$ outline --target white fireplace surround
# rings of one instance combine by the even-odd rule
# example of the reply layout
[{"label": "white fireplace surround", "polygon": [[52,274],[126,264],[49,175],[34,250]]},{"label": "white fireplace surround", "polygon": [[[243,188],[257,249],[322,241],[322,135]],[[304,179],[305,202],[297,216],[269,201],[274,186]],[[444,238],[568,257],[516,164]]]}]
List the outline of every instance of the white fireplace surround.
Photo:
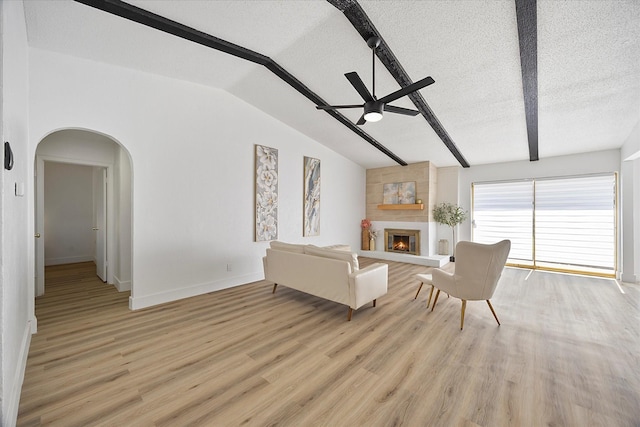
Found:
[{"label": "white fireplace surround", "polygon": [[[448,256],[437,255],[436,222],[408,222],[386,221],[372,221],[372,229],[378,231],[376,240],[375,251],[360,251],[362,256],[388,260],[440,267],[448,262]],[[384,228],[394,229],[420,230],[420,255],[413,255],[390,252],[385,252],[384,232]]]}]

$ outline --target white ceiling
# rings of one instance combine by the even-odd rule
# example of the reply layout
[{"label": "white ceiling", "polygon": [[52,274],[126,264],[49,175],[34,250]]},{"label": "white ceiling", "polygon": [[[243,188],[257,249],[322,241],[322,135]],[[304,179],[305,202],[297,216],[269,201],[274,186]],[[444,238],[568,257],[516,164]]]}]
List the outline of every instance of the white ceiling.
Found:
[{"label": "white ceiling", "polygon": [[[472,165],[529,159],[514,0],[442,1],[362,0],[358,1],[413,81],[431,75],[436,83],[420,91],[467,161]],[[538,0],[539,158],[621,147],[640,118],[640,1],[574,1]],[[25,8],[29,45],[36,47],[221,88],[367,168],[388,166],[396,163],[321,110],[265,68],[69,0],[25,0]],[[358,104],[362,101],[343,73],[356,70],[370,89],[371,83],[371,50],[340,11],[323,0],[277,1],[259,0],[207,1],[167,1],[133,0],[129,3],[270,57],[322,98],[333,104]],[[424,119],[387,113],[381,122],[364,124],[363,129],[407,163],[430,160],[440,167],[459,164]],[[381,97],[400,88],[379,61],[376,67],[376,94]],[[355,123],[362,113],[358,110],[340,110]],[[403,107],[416,108],[406,96],[392,104]]]}]

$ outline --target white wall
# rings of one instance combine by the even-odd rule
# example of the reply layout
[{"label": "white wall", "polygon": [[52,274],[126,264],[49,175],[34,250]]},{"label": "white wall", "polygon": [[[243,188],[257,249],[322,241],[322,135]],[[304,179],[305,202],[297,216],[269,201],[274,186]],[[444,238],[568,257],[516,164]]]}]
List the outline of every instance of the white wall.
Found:
[{"label": "white wall", "polygon": [[[633,160],[633,167],[634,171],[633,178],[633,187],[634,199],[631,216],[632,216],[633,226],[634,231],[633,236],[633,253],[632,257],[634,260],[634,270],[630,274],[629,280],[631,283],[635,277],[636,283],[640,283],[640,158]],[[629,248],[629,245],[624,247]]]},{"label": "white wall", "polygon": [[[32,156],[37,141],[52,130],[71,127],[96,130],[114,138],[127,149],[132,158],[133,192],[132,307],[137,308],[257,280],[263,277],[261,259],[269,243],[254,243],[254,143],[279,149],[279,239],[292,242],[306,242],[320,245],[342,242],[359,248],[360,220],[364,215],[365,171],[359,166],[225,92],[194,84],[38,50],[30,49],[30,115]],[[318,158],[322,161],[321,237],[302,238],[303,155]]]},{"label": "white wall", "polygon": [[116,258],[114,268],[114,284],[119,291],[125,291],[131,289],[132,248],[131,244],[132,234],[131,222],[132,218],[131,166],[128,154],[119,148],[117,157],[115,161],[114,188],[118,189],[118,194],[115,200],[116,224],[116,233],[118,240],[116,250]]},{"label": "white wall", "polygon": [[44,223],[45,249],[45,265],[54,265],[89,261],[93,260],[95,249],[95,233],[92,229],[93,225],[93,167],[53,162],[45,162],[44,190],[44,205],[45,219]]},{"label": "white wall", "polygon": [[[455,167],[446,167],[438,168],[437,173],[437,185],[436,204],[449,203],[459,205],[458,180],[459,174],[461,167],[453,166]],[[448,241],[449,254],[452,254],[453,244],[452,239],[453,237],[451,227],[441,224],[436,224],[436,241],[434,244],[435,253],[438,253],[438,245],[440,240],[443,239]],[[456,234],[456,240],[460,240],[457,233]]]},{"label": "white wall", "polygon": [[637,243],[635,228],[637,228],[638,216],[638,202],[636,199],[636,194],[640,185],[636,184],[634,189],[632,182],[640,182],[634,167],[634,161],[621,161],[621,186],[620,190],[621,200],[621,218],[620,223],[623,230],[623,240],[619,256],[622,260],[621,280],[625,282],[635,282],[639,279],[636,276],[638,262],[635,255],[640,253],[636,251]]},{"label": "white wall", "polygon": [[622,251],[623,263],[622,280],[626,282],[640,282],[640,120],[621,149],[621,174],[624,179],[622,189],[622,224],[624,232]]},{"label": "white wall", "polygon": [[623,161],[627,160],[631,160],[640,158],[640,117],[638,122],[627,139],[624,143],[621,149],[621,157]]},{"label": "white wall", "polygon": [[29,242],[33,240],[32,228],[28,224],[29,210],[33,205],[33,193],[27,191],[23,197],[17,197],[14,190],[15,184],[28,184],[32,179],[33,157],[29,155],[28,109],[27,105],[28,89],[28,61],[26,28],[22,1],[2,1],[0,5],[2,16],[2,142],[9,141],[13,149],[15,162],[12,171],[2,169],[2,180],[0,213],[1,297],[0,319],[1,329],[0,361],[1,365],[0,386],[1,411],[0,424],[7,426],[15,425],[20,394],[32,328],[35,327],[33,315],[33,257],[27,257]]}]

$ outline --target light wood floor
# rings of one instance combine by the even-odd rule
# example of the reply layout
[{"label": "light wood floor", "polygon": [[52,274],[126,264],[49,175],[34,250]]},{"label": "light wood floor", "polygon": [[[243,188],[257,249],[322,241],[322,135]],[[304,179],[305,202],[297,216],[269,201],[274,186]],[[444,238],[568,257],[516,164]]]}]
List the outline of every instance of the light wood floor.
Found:
[{"label": "light wood floor", "polygon": [[[91,263],[47,268],[46,295],[36,301],[39,332],[33,336],[20,404],[18,425],[108,426],[267,426],[640,426],[640,293],[637,286],[623,286],[625,294],[610,280],[536,272],[525,280],[530,271],[506,268],[492,303],[503,325],[498,327],[485,302],[468,302],[464,331],[459,330],[460,301],[442,295],[434,312],[426,310],[427,289],[414,301],[418,284],[412,274],[427,271],[426,267],[389,262],[389,294],[379,299],[377,308],[366,306],[355,312],[351,322],[346,321],[347,307],[282,287],[272,296],[270,283],[259,282],[134,312],[128,311],[128,295],[98,281]],[[361,257],[361,266],[373,262]]]}]

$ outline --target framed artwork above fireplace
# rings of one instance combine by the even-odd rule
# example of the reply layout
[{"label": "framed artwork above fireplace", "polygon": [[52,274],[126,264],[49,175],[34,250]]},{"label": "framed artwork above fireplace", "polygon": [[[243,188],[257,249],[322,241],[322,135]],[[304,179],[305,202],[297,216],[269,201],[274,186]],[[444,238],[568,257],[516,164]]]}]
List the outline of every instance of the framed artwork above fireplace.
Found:
[{"label": "framed artwork above fireplace", "polygon": [[408,181],[410,182],[388,183],[383,185],[383,204],[415,204],[416,190],[416,181]]}]

